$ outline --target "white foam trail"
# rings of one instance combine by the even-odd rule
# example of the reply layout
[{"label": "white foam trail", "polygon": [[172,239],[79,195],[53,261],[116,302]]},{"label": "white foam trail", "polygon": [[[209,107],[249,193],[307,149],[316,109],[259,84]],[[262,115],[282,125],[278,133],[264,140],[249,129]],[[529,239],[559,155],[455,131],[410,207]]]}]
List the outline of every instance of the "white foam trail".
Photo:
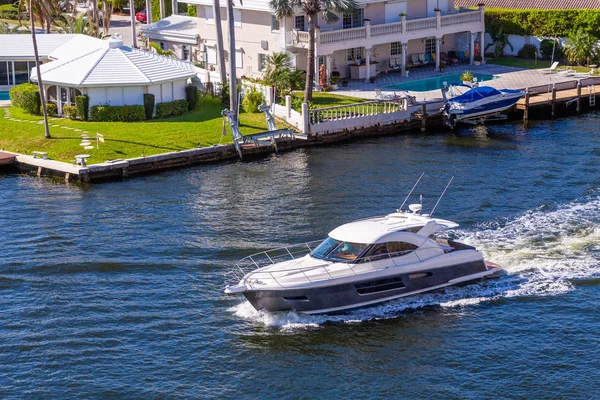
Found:
[{"label": "white foam trail", "polygon": [[351,311],[344,314],[311,316],[292,312],[282,313],[272,313],[255,310],[248,301],[229,309],[238,317],[268,326],[280,327],[282,331],[293,331],[318,328],[327,322],[333,322],[353,324],[368,320],[400,317],[402,311],[430,306],[440,306],[446,308],[469,307],[488,301],[504,297],[535,296],[551,296],[565,293],[575,289],[570,281],[600,276],[600,262],[597,258],[600,251],[600,198],[592,198],[560,206],[554,211],[532,210],[513,220],[484,224],[472,231],[456,231],[449,233],[461,241],[476,246],[489,259],[503,266],[509,274],[501,278],[461,287],[450,287],[440,292],[417,295],[368,308]]}]

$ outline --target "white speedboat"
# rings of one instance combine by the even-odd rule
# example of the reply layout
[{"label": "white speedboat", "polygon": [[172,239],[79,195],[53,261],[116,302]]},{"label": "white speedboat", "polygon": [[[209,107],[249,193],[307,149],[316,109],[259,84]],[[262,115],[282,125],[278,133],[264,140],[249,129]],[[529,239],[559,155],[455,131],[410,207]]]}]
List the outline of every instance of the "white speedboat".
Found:
[{"label": "white speedboat", "polygon": [[[422,204],[411,204],[408,211],[399,210],[389,215],[358,220],[341,226],[331,231],[326,240],[272,250],[246,257],[236,264],[239,282],[225,288],[225,293],[232,294],[242,293],[257,310],[278,311],[293,310],[309,314],[334,312],[371,305],[403,297],[498,275],[502,270],[498,265],[484,261],[482,254],[473,247],[449,240],[436,239],[435,234],[446,229],[456,228],[458,224],[422,213]],[[246,274],[245,268],[250,266],[256,269]]]},{"label": "white speedboat", "polygon": [[[519,90],[503,89],[497,89],[487,86],[478,86],[471,89],[460,95],[445,101],[444,107],[441,110],[447,119],[448,125],[453,126],[458,122],[473,123],[482,123],[483,121],[495,118],[502,119],[506,118],[499,118],[501,112],[506,110],[515,105],[526,93]],[[443,92],[445,97],[445,89]]]}]

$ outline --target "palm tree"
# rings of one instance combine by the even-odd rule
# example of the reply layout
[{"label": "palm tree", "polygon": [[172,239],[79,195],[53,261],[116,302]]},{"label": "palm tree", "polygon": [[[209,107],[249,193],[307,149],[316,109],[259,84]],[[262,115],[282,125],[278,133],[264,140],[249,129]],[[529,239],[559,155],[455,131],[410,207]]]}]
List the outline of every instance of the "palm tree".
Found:
[{"label": "palm tree", "polygon": [[29,7],[29,16],[31,23],[31,32],[35,58],[36,64],[36,68],[38,84],[42,108],[44,122],[45,128],[45,138],[47,139],[51,138],[49,127],[46,107],[46,103],[41,74],[40,69],[40,63],[37,44],[35,29],[34,12],[34,0],[30,0]]},{"label": "palm tree", "polygon": [[175,57],[175,55],[173,51],[169,50],[162,50],[159,44],[155,42],[152,42],[148,45],[159,55],[169,57]]},{"label": "palm tree", "polygon": [[569,36],[564,45],[564,50],[569,62],[579,64],[584,64],[588,63],[590,59],[595,59],[598,54],[597,38],[590,34],[583,31],[580,28],[575,35]]},{"label": "palm tree", "polygon": [[113,10],[113,5],[111,2],[107,1],[103,1],[103,13],[102,17],[103,25],[104,36],[109,36],[109,32],[111,23],[111,19]]},{"label": "palm tree", "polygon": [[219,0],[213,0],[213,17],[215,21],[215,28],[216,30],[217,44],[218,64],[221,82],[223,85],[226,81],[226,68],[224,52],[223,43],[223,35],[222,30],[220,8],[220,4]]},{"label": "palm tree", "polygon": [[333,12],[348,14],[354,13],[358,11],[358,7],[355,0],[270,0],[269,5],[274,11],[277,18],[280,19],[291,17],[295,14],[295,10],[299,9],[307,16],[308,24],[309,42],[307,60],[307,71],[304,98],[304,102],[312,101],[312,91],[315,74],[314,66],[315,54],[315,18],[320,12],[324,21],[328,23],[336,22],[340,17]]},{"label": "palm tree", "polygon": [[301,87],[303,80],[304,82],[303,72],[298,70],[293,69],[289,55],[284,52],[274,52],[266,57],[266,63],[265,70],[263,74],[263,78],[267,84],[273,86],[276,90],[275,94],[278,98],[287,95],[293,90]]},{"label": "palm tree", "polygon": [[45,26],[46,33],[50,33],[54,16],[58,15],[60,12],[60,8],[57,0],[19,0],[18,6],[19,18],[18,16],[20,22],[22,18],[22,13],[27,9],[31,19],[31,11],[33,11],[33,15],[36,19],[39,25],[43,27]]},{"label": "palm tree", "polygon": [[233,111],[232,115],[234,115],[233,122],[237,125],[238,121],[237,108],[237,87],[236,64],[235,34],[235,26],[233,8],[233,0],[227,0],[227,14],[229,37],[229,83],[230,105],[230,111]]},{"label": "palm tree", "polygon": [[129,0],[130,14],[130,20],[132,35],[132,47],[137,47],[137,43],[136,28],[135,23],[136,25],[135,13],[134,0]]},{"label": "palm tree", "polygon": [[62,14],[60,18],[55,21],[55,25],[60,33],[71,34],[82,34],[91,36],[95,36],[92,23],[87,19],[86,19],[84,14],[80,14],[79,16],[75,17],[68,14]]}]

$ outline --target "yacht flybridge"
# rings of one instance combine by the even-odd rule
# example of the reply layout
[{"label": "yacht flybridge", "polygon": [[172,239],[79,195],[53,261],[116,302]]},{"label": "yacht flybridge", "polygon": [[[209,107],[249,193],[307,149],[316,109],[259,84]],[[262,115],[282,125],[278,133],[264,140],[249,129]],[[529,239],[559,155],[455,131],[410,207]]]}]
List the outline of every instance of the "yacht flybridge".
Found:
[{"label": "yacht flybridge", "polygon": [[[326,240],[271,250],[249,256],[239,261],[236,267],[238,283],[225,287],[225,293],[231,294],[242,293],[257,310],[278,311],[294,310],[304,313],[327,313],[365,306],[462,283],[498,275],[502,270],[498,265],[484,261],[480,252],[473,247],[449,240],[435,239],[436,232],[458,227],[457,223],[433,217],[433,211],[429,214],[422,214],[422,204],[410,204],[408,212],[400,209],[389,215],[358,220],[341,226],[331,231]],[[247,267],[254,268],[252,272],[246,273]]]}]

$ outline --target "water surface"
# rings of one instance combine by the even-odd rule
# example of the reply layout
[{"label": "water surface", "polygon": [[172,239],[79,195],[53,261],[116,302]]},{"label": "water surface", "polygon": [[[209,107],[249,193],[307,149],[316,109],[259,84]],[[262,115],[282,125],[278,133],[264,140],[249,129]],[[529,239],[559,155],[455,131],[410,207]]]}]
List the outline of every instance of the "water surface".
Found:
[{"label": "water surface", "polygon": [[[598,393],[600,348],[598,329],[600,322],[600,148],[599,115],[592,114],[579,118],[533,123],[527,131],[518,125],[501,125],[471,130],[472,135],[412,134],[303,150],[254,162],[205,166],[94,186],[67,185],[43,179],[13,175],[0,176],[1,243],[0,284],[0,397],[37,398],[76,398],[115,397],[136,398],[334,398],[355,396],[365,398],[596,398]],[[421,171],[427,171],[430,184],[422,189],[425,210],[431,207],[450,175],[456,178],[435,214],[462,223],[450,236],[481,248],[486,257],[505,266],[509,273],[501,279],[390,302],[380,306],[329,316],[255,312],[243,299],[222,294],[228,271],[237,258],[275,246],[322,238],[337,225],[362,217],[389,213],[398,207]]]}]

